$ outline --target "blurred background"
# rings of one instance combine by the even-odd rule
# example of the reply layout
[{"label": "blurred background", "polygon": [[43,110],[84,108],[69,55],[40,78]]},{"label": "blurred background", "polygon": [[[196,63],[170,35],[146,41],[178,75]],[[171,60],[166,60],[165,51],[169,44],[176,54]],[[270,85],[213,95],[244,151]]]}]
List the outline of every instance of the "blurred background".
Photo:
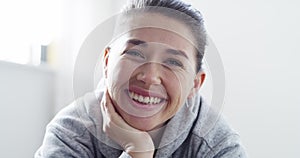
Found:
[{"label": "blurred background", "polygon": [[[280,1],[276,0],[249,0],[245,1],[231,0],[185,0],[196,6],[204,15],[206,27],[209,35],[218,49],[224,65],[226,81],[226,94],[223,109],[223,113],[234,129],[239,132],[249,157],[260,158],[270,157],[275,158],[287,157],[296,158],[300,156],[300,114],[300,99],[299,95],[300,87],[300,75],[299,68],[300,50],[299,46],[300,34],[300,20],[299,1],[293,0]],[[74,100],[72,87],[74,66],[77,54],[82,43],[88,35],[97,25],[118,12],[125,1],[113,0],[13,0],[9,1],[0,1],[0,122],[1,126],[0,135],[0,157],[7,158],[31,158],[41,144],[45,130],[47,124],[59,110]],[[85,84],[82,80],[82,93],[91,90],[84,88]],[[209,92],[210,79],[205,88]]]}]

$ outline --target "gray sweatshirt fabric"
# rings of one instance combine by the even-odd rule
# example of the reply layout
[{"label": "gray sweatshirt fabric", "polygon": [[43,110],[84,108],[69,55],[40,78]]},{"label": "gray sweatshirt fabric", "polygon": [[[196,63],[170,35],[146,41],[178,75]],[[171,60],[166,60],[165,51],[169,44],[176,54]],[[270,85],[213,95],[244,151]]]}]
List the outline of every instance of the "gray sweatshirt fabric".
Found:
[{"label": "gray sweatshirt fabric", "polygon": [[[161,158],[223,158],[245,158],[246,154],[242,145],[238,134],[232,130],[221,116],[213,111],[202,99],[198,94],[192,102],[188,102],[177,112],[175,116],[168,121],[164,129],[158,148],[156,149],[154,157]],[[34,158],[105,158],[129,158],[130,156],[125,152],[123,152],[121,147],[109,138],[102,130],[102,120],[100,104],[103,92],[96,96],[95,93],[89,93],[78,99],[70,105],[61,110],[47,126],[46,132],[44,138],[43,143],[35,154]]]}]

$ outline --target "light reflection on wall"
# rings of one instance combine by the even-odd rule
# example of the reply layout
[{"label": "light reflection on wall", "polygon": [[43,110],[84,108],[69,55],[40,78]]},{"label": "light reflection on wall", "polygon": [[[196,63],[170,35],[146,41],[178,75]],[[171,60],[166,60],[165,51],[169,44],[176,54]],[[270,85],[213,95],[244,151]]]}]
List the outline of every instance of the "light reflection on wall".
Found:
[{"label": "light reflection on wall", "polygon": [[11,1],[0,1],[0,17],[1,21],[0,34],[0,40],[1,44],[0,49],[0,60],[3,60],[23,64],[39,64],[40,58],[40,49],[39,49],[41,45],[48,45],[59,32],[60,23],[59,16],[60,8],[60,4],[58,0],[29,0],[25,1],[19,0],[15,0]]}]

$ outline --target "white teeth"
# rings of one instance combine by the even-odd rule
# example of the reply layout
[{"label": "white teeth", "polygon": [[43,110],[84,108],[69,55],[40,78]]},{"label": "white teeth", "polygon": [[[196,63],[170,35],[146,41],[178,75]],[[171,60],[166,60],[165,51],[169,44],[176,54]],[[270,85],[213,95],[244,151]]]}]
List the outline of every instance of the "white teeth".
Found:
[{"label": "white teeth", "polygon": [[129,92],[129,95],[132,99],[134,95],[133,92]]},{"label": "white teeth", "polygon": [[144,102],[144,97],[140,95],[139,96],[138,101],[140,102]]},{"label": "white teeth", "polygon": [[147,97],[137,94],[133,92],[129,92],[129,96],[134,100],[140,102],[144,104],[156,104],[160,103],[162,99],[157,97],[148,97],[147,95]]},{"label": "white teeth", "polygon": [[137,94],[136,95],[135,93],[133,98],[136,100],[138,100],[138,98],[139,98]]},{"label": "white teeth", "polygon": [[149,99],[150,101],[149,97],[145,97],[144,100],[146,103],[149,103]]},{"label": "white teeth", "polygon": [[154,97],[150,97],[150,103],[153,103],[154,101]]}]

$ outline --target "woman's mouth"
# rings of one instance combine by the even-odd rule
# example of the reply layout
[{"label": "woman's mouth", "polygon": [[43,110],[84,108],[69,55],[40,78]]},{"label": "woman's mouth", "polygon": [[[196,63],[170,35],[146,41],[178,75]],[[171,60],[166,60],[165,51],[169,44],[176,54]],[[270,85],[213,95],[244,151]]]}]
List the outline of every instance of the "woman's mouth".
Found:
[{"label": "woman's mouth", "polygon": [[122,104],[121,102],[120,104],[122,109],[127,113],[135,117],[151,117],[156,114],[160,112],[162,110],[167,106],[168,101],[167,97],[164,97],[163,94],[159,93],[155,93],[151,91],[139,89],[135,89],[133,88],[131,89],[126,89],[124,92],[126,97]]},{"label": "woman's mouth", "polygon": [[142,104],[149,104],[151,105],[158,104],[164,101],[165,99],[158,97],[148,96],[144,96],[140,94],[134,93],[136,92],[129,91],[129,97],[133,100]]}]

